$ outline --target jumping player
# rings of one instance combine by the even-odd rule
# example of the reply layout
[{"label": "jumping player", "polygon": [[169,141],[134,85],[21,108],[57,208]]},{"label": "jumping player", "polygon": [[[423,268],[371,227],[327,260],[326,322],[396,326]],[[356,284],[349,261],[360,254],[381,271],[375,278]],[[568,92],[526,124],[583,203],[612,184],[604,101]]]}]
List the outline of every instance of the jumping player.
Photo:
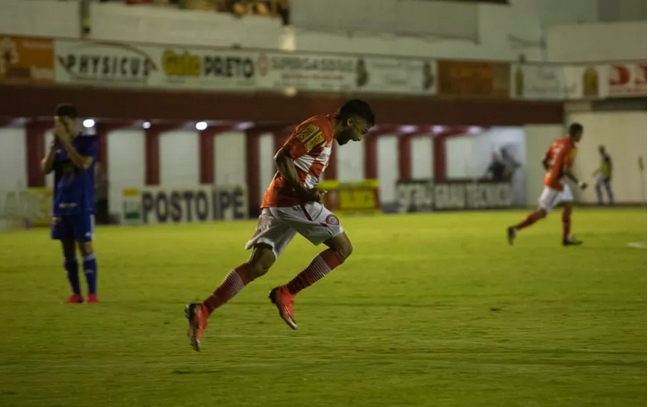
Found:
[{"label": "jumping player", "polygon": [[571,217],[573,196],[569,187],[565,182],[565,177],[578,184],[581,189],[585,189],[588,185],[574,176],[571,169],[576,155],[576,145],[583,136],[583,126],[578,123],[572,123],[569,128],[569,136],[555,140],[550,146],[546,153],[542,163],[547,172],[544,181],[545,187],[539,199],[539,207],[523,221],[516,225],[507,228],[508,243],[512,245],[518,231],[533,224],[544,217],[560,203],[563,207],[562,219],[563,229],[563,246],[583,244],[571,236]]},{"label": "jumping player", "polygon": [[309,265],[291,281],[270,291],[269,298],[276,306],[282,319],[293,329],[298,328],[293,313],[293,302],[296,294],[313,284],[345,261],[352,252],[352,246],[337,217],[322,205],[321,200],[323,193],[317,190],[321,174],[327,168],[333,142],[343,145],[351,141],[360,141],[374,124],[374,115],[367,103],[360,100],[351,100],[343,105],[335,114],[314,116],[297,126],[282,148],[275,154],[274,161],[278,170],[266,192],[261,206],[262,210],[254,236],[247,243],[245,248],[253,250],[249,260],[231,271],[211,295],[201,303],[188,304],[186,310],[189,326],[188,334],[193,348],[199,352],[203,333],[210,314],[232,298],[250,282],[265,274],[295,235],[299,233],[315,245],[324,243],[328,248],[315,257]]},{"label": "jumping player", "polygon": [[84,303],[80,287],[76,249],[77,244],[83,260],[83,268],[88,287],[87,303],[98,303],[96,291],[97,279],[97,264],[93,251],[92,243],[94,223],[94,165],[97,157],[98,143],[96,137],[80,133],[77,122],[77,110],[73,105],[63,104],[57,107],[54,119],[55,126],[54,139],[47,154],[40,164],[45,175],[53,171],[55,179],[54,185],[51,235],[52,239],[61,241],[64,258],[64,266],[72,291],[66,303]]}]

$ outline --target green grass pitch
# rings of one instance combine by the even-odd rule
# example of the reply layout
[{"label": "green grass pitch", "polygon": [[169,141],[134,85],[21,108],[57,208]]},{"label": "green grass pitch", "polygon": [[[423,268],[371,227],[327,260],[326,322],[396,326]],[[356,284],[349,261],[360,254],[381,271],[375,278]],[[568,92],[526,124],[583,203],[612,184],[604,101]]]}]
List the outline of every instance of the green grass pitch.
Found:
[{"label": "green grass pitch", "polygon": [[[0,406],[228,406],[467,406],[619,406],[626,407],[646,405],[646,209],[585,210],[577,208],[573,216],[575,235],[586,242],[582,247],[562,248],[559,212],[520,234],[513,248],[505,242],[505,227],[522,219],[524,212],[480,212],[346,218],[341,219],[356,249],[347,263],[296,297],[297,332],[287,328],[265,296],[270,289],[294,277],[320,249],[297,237],[267,275],[253,283],[211,317],[200,354],[190,349],[183,312],[185,302],[204,299],[229,270],[246,260],[248,253],[241,248],[254,231],[254,222],[148,227],[104,227],[97,230],[95,245],[98,260],[100,304],[62,305],[68,291],[58,242],[50,241],[46,229],[0,234]],[[628,247],[631,242],[643,243],[643,247]]]}]

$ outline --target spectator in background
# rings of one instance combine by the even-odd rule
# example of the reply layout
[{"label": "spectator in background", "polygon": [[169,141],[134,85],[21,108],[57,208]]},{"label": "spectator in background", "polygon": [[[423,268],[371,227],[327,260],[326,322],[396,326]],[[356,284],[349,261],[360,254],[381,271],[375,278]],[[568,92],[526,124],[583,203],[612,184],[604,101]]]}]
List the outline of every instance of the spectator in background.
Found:
[{"label": "spectator in background", "polygon": [[501,182],[505,180],[505,173],[506,167],[504,163],[500,159],[497,153],[492,153],[492,161],[485,173],[485,177],[497,182]]},{"label": "spectator in background", "polygon": [[517,169],[521,167],[521,164],[515,160],[515,159],[508,151],[505,147],[500,150],[503,164],[504,164],[505,168],[504,178],[509,181],[512,181],[514,173]]},{"label": "spectator in background", "polygon": [[599,206],[603,206],[603,201],[601,188],[605,187],[609,200],[609,205],[614,206],[613,195],[610,184],[612,175],[612,166],[611,157],[607,154],[604,145],[599,145],[599,151],[601,158],[601,165],[593,174],[593,176],[599,175],[596,185],[596,192]]}]

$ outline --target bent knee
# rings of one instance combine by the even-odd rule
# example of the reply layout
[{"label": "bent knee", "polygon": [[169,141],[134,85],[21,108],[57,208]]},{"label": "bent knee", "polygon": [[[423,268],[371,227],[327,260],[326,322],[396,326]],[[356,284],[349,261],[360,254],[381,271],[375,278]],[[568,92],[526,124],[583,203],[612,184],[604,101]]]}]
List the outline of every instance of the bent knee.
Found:
[{"label": "bent knee", "polygon": [[248,263],[248,267],[247,269],[250,280],[254,280],[264,275],[269,271],[270,267],[270,266],[265,265],[257,263]]},{"label": "bent knee", "polygon": [[338,247],[335,251],[336,253],[340,258],[342,262],[346,260],[352,253],[353,252],[353,248],[352,244],[348,241]]}]

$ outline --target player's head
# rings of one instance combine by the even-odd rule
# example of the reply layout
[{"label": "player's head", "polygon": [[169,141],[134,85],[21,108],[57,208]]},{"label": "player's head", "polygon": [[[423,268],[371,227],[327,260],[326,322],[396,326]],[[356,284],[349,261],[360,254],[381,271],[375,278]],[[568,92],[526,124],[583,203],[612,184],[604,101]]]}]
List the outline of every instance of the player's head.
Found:
[{"label": "player's head", "polygon": [[604,145],[599,145],[599,151],[601,155],[605,155],[606,152],[605,147]]},{"label": "player's head", "polygon": [[54,120],[56,125],[58,123],[62,125],[70,132],[72,136],[75,136],[78,131],[77,124],[77,119],[78,115],[76,107],[71,104],[59,104],[56,109]]},{"label": "player's head", "polygon": [[355,99],[347,102],[342,106],[339,109],[334,115],[337,120],[334,136],[339,144],[343,145],[351,141],[360,141],[363,137],[375,123],[375,117],[368,103],[361,100]]},{"label": "player's head", "polygon": [[580,141],[582,137],[584,129],[582,125],[579,123],[572,123],[569,127],[569,134],[570,138],[576,142]]}]

